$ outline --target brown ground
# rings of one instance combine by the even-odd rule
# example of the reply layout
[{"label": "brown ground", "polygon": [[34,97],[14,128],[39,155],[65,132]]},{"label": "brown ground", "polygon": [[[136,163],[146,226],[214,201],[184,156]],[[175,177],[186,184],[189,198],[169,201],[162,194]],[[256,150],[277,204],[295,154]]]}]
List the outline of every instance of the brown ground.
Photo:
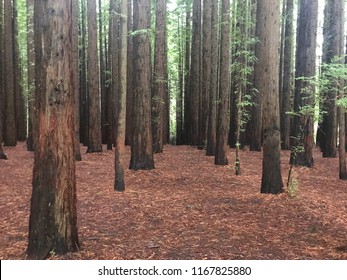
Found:
[{"label": "brown ground", "polygon": [[[78,192],[78,220],[81,248],[79,252],[61,257],[55,256],[51,258],[82,259],[347,259],[347,182],[338,180],[338,159],[321,159],[319,152],[315,151],[316,166],[312,169],[296,168],[295,175],[299,182],[298,192],[294,198],[290,198],[285,193],[277,196],[260,194],[261,166],[261,153],[245,151],[241,152],[242,176],[235,177],[232,166],[214,166],[213,158],[206,157],[203,152],[191,147],[166,146],[164,154],[155,155],[156,169],[151,171],[126,171],[126,193],[114,193],[113,188],[113,152],[108,151],[100,154],[83,154],[83,161],[77,163]],[[25,145],[21,143],[15,148],[5,148],[10,160],[0,162],[0,259],[24,259],[27,242],[28,222],[33,154],[25,151]],[[285,182],[288,174],[288,152],[284,152],[282,157],[283,177]],[[233,161],[234,153],[230,151],[228,160]]]}]

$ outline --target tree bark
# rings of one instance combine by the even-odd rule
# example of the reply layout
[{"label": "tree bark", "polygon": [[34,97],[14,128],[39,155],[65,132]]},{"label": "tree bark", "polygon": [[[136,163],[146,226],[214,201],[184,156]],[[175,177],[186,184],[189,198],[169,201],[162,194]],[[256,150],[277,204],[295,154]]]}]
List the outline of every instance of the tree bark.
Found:
[{"label": "tree bark", "polygon": [[0,159],[7,159],[7,157],[3,149],[3,117],[4,101],[3,103],[4,97],[4,81],[3,76],[4,72],[3,65],[3,54],[4,56],[3,49],[3,3],[4,2],[0,1]]},{"label": "tree bark", "polygon": [[262,172],[261,193],[266,193],[277,194],[282,192],[283,186],[280,162],[280,127],[279,104],[279,58],[278,53],[280,32],[279,28],[280,24],[280,3],[276,0],[257,1],[257,20],[258,26],[257,31],[259,42],[257,46],[258,62],[255,67],[258,74],[258,90],[263,99],[263,157]]},{"label": "tree bark", "polygon": [[228,165],[227,153],[228,129],[229,105],[230,83],[230,54],[229,50],[230,46],[230,0],[222,0],[221,15],[221,21],[220,64],[219,96],[217,124],[217,128],[215,162],[216,165]]},{"label": "tree bark", "polygon": [[28,77],[28,126],[27,149],[29,151],[34,151],[38,140],[36,136],[37,136],[37,131],[36,126],[37,120],[35,104],[35,60],[34,37],[34,0],[27,0],[27,43],[28,63],[27,61]]},{"label": "tree bark", "polygon": [[201,81],[200,77],[201,63],[201,0],[193,0],[193,23],[192,27],[193,29],[192,33],[191,62],[190,97],[190,125],[191,145],[196,146],[198,145],[198,133],[197,133],[199,121],[199,98],[201,87]]},{"label": "tree bark", "polygon": [[88,146],[87,153],[93,153],[102,152],[101,125],[100,99],[99,84],[99,74],[97,44],[96,2],[95,0],[87,0],[88,28],[88,36],[87,69],[88,67],[87,74],[88,100],[89,112],[88,123],[89,121],[88,138]]},{"label": "tree bark", "polygon": [[152,138],[151,123],[151,61],[150,40],[149,35],[151,15],[151,0],[139,0],[134,2],[134,31],[138,33],[134,37],[134,97],[133,132],[133,136],[131,148],[131,152],[130,169],[136,170],[145,169],[154,169],[154,164]]},{"label": "tree bark", "polygon": [[318,0],[303,0],[300,2],[298,22],[296,60],[294,107],[294,112],[298,114],[293,119],[293,129],[294,133],[292,138],[295,139],[292,144],[291,161],[295,165],[311,167],[314,165],[313,154],[313,149],[314,141],[313,136],[314,114],[314,105],[315,101],[314,90],[314,86],[310,80],[315,76],[316,66],[316,47],[318,15]]},{"label": "tree bark", "polygon": [[210,66],[211,70],[211,78],[210,82],[209,95],[209,103],[207,137],[207,141],[206,156],[214,156],[216,148],[216,129],[217,101],[218,72],[218,46],[219,40],[218,9],[218,2],[212,5],[211,18],[211,54]]},{"label": "tree bark", "polygon": [[166,46],[166,0],[157,0],[156,7],[156,26],[154,58],[154,83],[152,101],[152,122],[153,144],[153,152],[158,153],[163,152],[164,133],[163,135],[165,117],[164,119],[164,107],[166,103],[166,91],[168,80],[167,82]]},{"label": "tree bark", "polygon": [[124,154],[125,152],[126,118],[126,114],[127,72],[127,20],[128,16],[127,11],[127,0],[121,0],[120,5],[120,28],[119,45],[120,49],[119,68],[119,90],[117,95],[116,112],[116,126],[115,133],[116,131],[115,140],[115,174],[114,191],[124,191],[125,189],[124,173],[125,167],[125,158]]},{"label": "tree bark", "polygon": [[290,150],[290,136],[291,120],[290,116],[288,112],[292,111],[292,105],[291,101],[293,88],[293,66],[292,68],[293,60],[293,38],[294,32],[293,28],[294,12],[294,0],[286,0],[285,28],[284,43],[283,71],[283,81],[282,102],[281,121],[282,149],[286,150]]},{"label": "tree bark", "polygon": [[201,74],[202,80],[201,85],[200,104],[199,109],[201,110],[199,124],[199,148],[202,149],[207,147],[207,133],[208,121],[209,105],[209,101],[211,82],[211,36],[212,36],[211,32],[212,28],[211,24],[212,14],[212,1],[208,0],[203,0],[203,8],[202,43],[202,76]]},{"label": "tree bark", "polygon": [[74,100],[71,77],[74,70],[71,64],[73,54],[71,46],[71,28],[72,24],[71,13],[71,1],[58,1],[49,0],[45,1],[35,1],[35,32],[41,36],[35,40],[36,60],[36,102],[39,118],[39,142],[35,154],[33,181],[29,226],[29,242],[27,250],[29,259],[44,259],[51,253],[63,254],[72,251],[76,251],[79,247],[77,228],[76,201],[76,187],[75,166],[73,146],[74,140]]},{"label": "tree bark", "polygon": [[15,97],[14,74],[13,47],[13,32],[12,17],[13,13],[12,6],[12,1],[4,1],[4,42],[7,42],[4,45],[4,76],[5,80],[4,84],[5,100],[5,115],[4,113],[5,121],[4,140],[5,146],[16,146],[17,143],[15,109]]},{"label": "tree bark", "polygon": [[[328,64],[337,62],[333,60],[337,57],[335,56],[344,55],[341,52],[341,47],[343,50],[343,43],[344,38],[341,32],[341,26],[345,23],[342,14],[341,14],[344,9],[343,5],[340,2],[340,0],[327,0],[325,4],[324,17],[324,23],[323,34],[324,38],[323,49],[323,53],[322,62]],[[321,127],[322,131],[321,138],[320,137],[323,154],[323,157],[333,158],[337,156],[337,111],[336,104],[337,92],[333,84],[335,83],[334,78],[330,82],[330,87],[333,89],[329,89],[324,93],[323,110],[327,112],[323,115],[323,119]],[[322,71],[325,71],[323,67]]]}]

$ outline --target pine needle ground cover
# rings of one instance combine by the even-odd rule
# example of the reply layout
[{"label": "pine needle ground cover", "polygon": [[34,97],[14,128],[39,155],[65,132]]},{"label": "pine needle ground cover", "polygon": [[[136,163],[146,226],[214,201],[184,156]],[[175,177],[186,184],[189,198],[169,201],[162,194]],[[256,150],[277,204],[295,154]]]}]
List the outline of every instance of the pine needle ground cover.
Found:
[{"label": "pine needle ground cover", "polygon": [[[114,170],[113,166],[114,152],[107,151],[97,154],[82,154],[83,162],[77,162],[78,225],[81,247],[79,252],[63,256],[51,255],[51,259],[251,259],[347,259],[347,183],[338,179],[338,159],[322,159],[318,150],[315,151],[315,167],[310,169],[306,168],[294,168],[298,185],[294,198],[285,193],[276,196],[260,194],[262,152],[241,151],[241,176],[234,176],[233,165],[225,166],[214,166],[214,157],[206,157],[204,152],[188,146],[164,146],[164,153],[155,155],[155,169],[150,171],[126,171],[126,192],[117,194],[113,190]],[[33,159],[33,154],[26,151],[25,143],[20,143],[15,148],[6,147],[9,160],[0,162],[0,259],[26,259],[26,253]],[[286,182],[289,168],[289,152],[282,152],[282,169],[283,181]],[[235,155],[233,150],[228,150],[228,156],[231,163]],[[130,151],[128,147],[128,161],[130,156]]]}]

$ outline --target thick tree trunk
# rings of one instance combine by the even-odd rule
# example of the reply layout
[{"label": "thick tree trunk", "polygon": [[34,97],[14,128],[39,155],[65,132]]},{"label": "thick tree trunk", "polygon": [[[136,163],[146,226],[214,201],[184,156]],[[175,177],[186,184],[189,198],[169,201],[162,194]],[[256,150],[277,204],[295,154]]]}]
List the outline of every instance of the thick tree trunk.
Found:
[{"label": "thick tree trunk", "polygon": [[[344,4],[339,0],[327,0],[325,5],[324,18],[325,18],[323,32],[324,39],[323,48],[323,58],[322,56],[323,63],[337,63],[334,60],[336,56],[343,55],[341,51],[343,48],[343,32],[344,16],[343,12],[344,8]],[[321,145],[323,153],[323,157],[328,157],[333,158],[337,156],[337,112],[336,103],[337,91],[333,85],[335,82],[333,77],[331,81],[331,89],[324,93],[323,110],[327,112],[323,116],[323,121],[321,127],[322,131],[321,138]],[[322,71],[325,71],[323,67]]]},{"label": "thick tree trunk", "polygon": [[227,153],[228,129],[229,101],[230,87],[230,54],[229,50],[230,46],[230,0],[222,0],[221,15],[221,31],[220,68],[219,91],[219,101],[218,108],[216,144],[215,163],[217,165],[228,165]]},{"label": "thick tree trunk", "polygon": [[219,59],[218,53],[219,37],[218,12],[219,10],[218,3],[214,3],[212,6],[211,19],[211,63],[210,61],[211,74],[209,100],[209,113],[208,120],[207,141],[206,156],[214,156],[216,148],[216,130],[217,102],[218,73],[218,57]]},{"label": "thick tree trunk", "polygon": [[293,132],[294,130],[291,158],[291,162],[296,165],[312,167],[314,163],[313,156],[313,152],[314,140],[313,136],[314,114],[314,103],[315,98],[314,93],[314,86],[310,80],[315,76],[316,68],[316,46],[318,15],[318,0],[303,0],[300,2],[298,22],[296,60],[294,107],[294,112],[298,114],[294,117]]},{"label": "thick tree trunk", "polygon": [[158,153],[163,152],[164,133],[163,135],[165,117],[164,119],[164,107],[166,103],[166,93],[167,83],[166,76],[167,78],[166,49],[165,47],[166,43],[166,0],[157,0],[156,11],[156,28],[154,58],[154,80],[152,102],[152,122],[153,144],[153,152]]},{"label": "thick tree trunk", "polygon": [[276,194],[282,192],[283,186],[280,162],[280,127],[279,104],[279,70],[278,66],[279,62],[278,52],[280,40],[279,41],[280,32],[279,28],[280,24],[280,3],[276,0],[268,0],[264,1],[258,1],[257,8],[257,21],[259,26],[257,29],[259,42],[257,46],[258,62],[255,67],[258,74],[258,90],[263,99],[263,151],[263,155],[261,193],[267,193]]},{"label": "thick tree trunk", "polygon": [[12,17],[13,13],[12,8],[12,1],[4,1],[4,42],[7,42],[4,45],[4,77],[5,81],[4,83],[5,103],[4,118],[5,122],[4,139],[5,146],[15,146],[17,143],[16,127],[15,110],[15,97],[14,74],[13,47],[13,32]]},{"label": "thick tree trunk", "polygon": [[184,63],[183,52],[184,54],[183,48],[182,35],[184,31],[183,28],[183,24],[182,15],[178,13],[177,18],[177,23],[178,45],[178,87],[176,99],[176,145],[182,145],[183,119],[183,96],[184,88],[183,90],[184,84],[183,85],[184,80],[184,70],[183,72]]},{"label": "thick tree trunk", "polygon": [[286,0],[286,6],[285,25],[284,46],[283,69],[283,85],[282,100],[281,123],[282,147],[285,151],[290,149],[290,131],[291,123],[290,116],[288,112],[292,111],[292,103],[291,103],[293,84],[293,69],[292,65],[293,61],[293,39],[294,31],[293,27],[294,13],[294,0]]},{"label": "thick tree trunk", "polygon": [[134,38],[134,97],[133,132],[133,136],[131,148],[131,152],[130,169],[136,170],[145,169],[154,169],[154,164],[151,127],[151,64],[150,57],[151,57],[149,32],[150,28],[151,12],[151,0],[139,0],[134,2],[134,31],[140,31]]},{"label": "thick tree trunk", "polygon": [[74,70],[71,64],[73,54],[71,47],[71,28],[72,24],[71,13],[71,0],[61,1],[48,0],[43,2],[35,1],[35,32],[42,35],[35,41],[36,59],[36,102],[39,118],[39,142],[35,154],[33,177],[33,188],[31,202],[29,229],[29,242],[27,250],[28,257],[32,259],[44,259],[52,252],[62,254],[77,250],[79,246],[77,230],[76,199],[76,188],[75,167],[73,146],[74,140],[74,100],[71,77]]},{"label": "thick tree trunk", "polygon": [[88,42],[87,77],[88,96],[89,114],[88,121],[89,125],[88,134],[88,147],[87,152],[90,153],[102,152],[101,125],[100,99],[99,84],[99,74],[97,44],[96,1],[94,0],[87,0],[88,28]]}]

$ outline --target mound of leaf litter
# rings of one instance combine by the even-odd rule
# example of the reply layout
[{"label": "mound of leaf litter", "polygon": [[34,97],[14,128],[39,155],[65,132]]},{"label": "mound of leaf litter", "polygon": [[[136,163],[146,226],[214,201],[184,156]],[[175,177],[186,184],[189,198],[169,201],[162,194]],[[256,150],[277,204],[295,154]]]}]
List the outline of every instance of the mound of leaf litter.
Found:
[{"label": "mound of leaf litter", "polygon": [[[234,150],[229,151],[229,166],[215,166],[213,158],[205,156],[204,152],[188,146],[166,146],[164,153],[155,155],[155,169],[150,171],[126,171],[126,190],[123,194],[113,192],[114,160],[114,153],[108,150],[98,154],[86,154],[83,147],[83,162],[77,162],[78,227],[81,246],[80,251],[62,256],[52,255],[51,259],[271,259],[347,259],[347,182],[338,180],[338,159],[322,159],[319,152],[315,150],[315,167],[310,169],[306,168],[294,168],[294,175],[298,182],[294,198],[285,193],[276,196],[260,194],[262,153],[245,151],[241,151],[241,176],[235,176],[233,170]],[[8,161],[0,161],[0,259],[25,259],[27,242],[33,159],[33,154],[26,151],[25,143],[19,143],[17,147],[5,149],[9,157]],[[289,152],[282,152],[282,180],[286,183],[289,167],[288,162]]]}]

